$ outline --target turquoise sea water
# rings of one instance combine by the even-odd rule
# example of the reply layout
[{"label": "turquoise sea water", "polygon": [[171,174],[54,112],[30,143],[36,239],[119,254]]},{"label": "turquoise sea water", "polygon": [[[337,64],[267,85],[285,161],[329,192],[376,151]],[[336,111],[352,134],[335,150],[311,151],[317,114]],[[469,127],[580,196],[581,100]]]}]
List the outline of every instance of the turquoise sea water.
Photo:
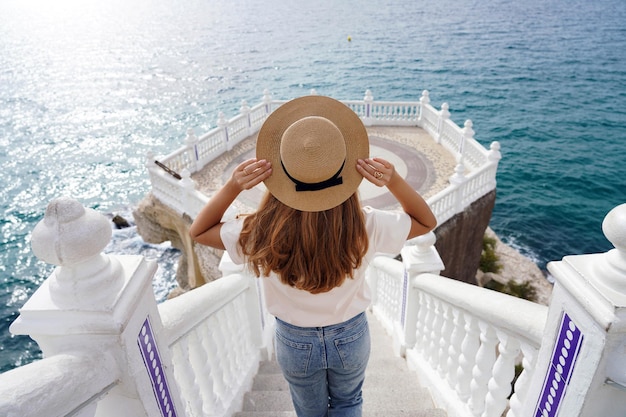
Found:
[{"label": "turquoise sea water", "polygon": [[[300,96],[315,88],[319,93],[342,99],[362,98],[367,88],[380,100],[416,100],[426,88],[436,108],[448,101],[454,122],[472,119],[477,140],[486,145],[500,140],[503,155],[498,174],[498,194],[491,226],[502,238],[545,267],[546,262],[571,254],[601,252],[612,248],[601,232],[601,220],[611,208],[626,201],[626,2],[619,0],[486,0],[394,1],[184,0],[0,0],[0,209],[4,214],[0,219],[0,372],[31,361],[40,355],[35,343],[27,337],[12,337],[7,330],[22,305],[53,268],[35,259],[30,250],[30,235],[51,199],[67,194],[104,213],[132,218],[131,210],[150,189],[143,163],[147,152],[168,153],[181,145],[188,127],[201,134],[215,125],[218,111],[234,117],[244,99],[252,105],[259,102],[266,87],[280,100]],[[107,252],[139,253],[158,260],[161,267],[154,286],[160,300],[171,286],[178,253],[168,245],[145,245],[132,228],[116,232]]]}]

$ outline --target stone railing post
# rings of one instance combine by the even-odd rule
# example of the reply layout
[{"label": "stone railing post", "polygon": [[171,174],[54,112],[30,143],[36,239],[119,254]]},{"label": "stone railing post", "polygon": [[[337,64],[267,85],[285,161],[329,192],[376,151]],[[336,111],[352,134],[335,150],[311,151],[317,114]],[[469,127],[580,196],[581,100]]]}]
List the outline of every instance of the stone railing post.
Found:
[{"label": "stone railing post", "polygon": [[267,88],[263,92],[263,96],[262,101],[264,105],[266,115],[269,115],[272,111],[271,107],[272,99],[270,92]]},{"label": "stone railing post", "polygon": [[404,355],[405,351],[413,347],[416,342],[416,329],[420,305],[419,298],[419,291],[413,287],[412,283],[421,273],[430,273],[438,275],[444,268],[443,262],[434,245],[436,240],[435,234],[432,231],[424,235],[420,236],[413,239],[402,249],[401,253],[405,271],[403,284],[401,325],[403,330],[402,338],[399,342],[399,353]]},{"label": "stone railing post", "polygon": [[464,174],[465,170],[462,160],[458,160],[455,169],[455,173],[450,177],[449,181],[451,186],[454,187],[454,193],[453,197],[454,203],[454,214],[461,213],[464,209],[464,183],[467,182],[467,178]]},{"label": "stone railing post", "polygon": [[167,344],[159,338],[162,333],[162,326],[152,288],[152,280],[157,265],[139,256],[113,256],[100,253],[109,242],[112,234],[111,226],[107,218],[91,209],[87,209],[74,199],[64,197],[53,200],[47,207],[44,219],[34,228],[32,236],[32,251],[39,259],[58,266],[51,275],[24,305],[19,316],[10,328],[12,333],[28,335],[38,343],[45,357],[63,354],[93,354],[97,352],[114,358],[116,369],[101,368],[98,372],[115,372],[121,375],[119,382],[98,403],[96,416],[154,416],[183,415],[179,392],[172,374],[172,365]]},{"label": "stone railing post", "polygon": [[563,257],[562,261],[548,263],[548,269],[556,279],[542,343],[522,416],[575,417],[623,417],[626,413],[626,204],[622,204],[609,212],[603,222],[603,232],[615,248],[606,253]]},{"label": "stone railing post", "polygon": [[490,145],[490,149],[488,152],[488,159],[493,165],[493,176],[491,177],[492,185],[495,189],[496,185],[496,174],[499,162],[501,158],[501,151],[500,153],[501,146],[498,141],[493,141]]},{"label": "stone railing post", "polygon": [[429,94],[428,90],[423,90],[422,94],[419,101],[420,101],[420,106],[419,110],[418,123],[419,126],[423,126],[423,115],[424,109],[430,102]]},{"label": "stone railing post", "polygon": [[224,149],[225,149],[229,152],[232,148],[229,137],[228,128],[229,126],[224,113],[220,111],[218,114],[217,127],[221,130]]},{"label": "stone railing post", "polygon": [[363,120],[364,125],[367,126],[371,126],[373,122],[373,118],[371,113],[372,111],[372,105],[374,100],[372,92],[368,89],[365,93],[364,99],[365,109],[365,114]]},{"label": "stone railing post", "polygon": [[191,149],[194,159],[192,163],[193,164],[190,168],[195,172],[201,168],[198,163],[199,156],[197,147],[198,143],[198,139],[193,129],[189,128],[187,131],[187,135],[185,139],[185,145]]},{"label": "stone railing post", "polygon": [[191,177],[190,171],[185,168],[181,172],[181,178],[180,182],[182,195],[181,198],[182,205],[181,212],[194,215],[197,215],[197,209],[192,206],[193,199],[193,195],[195,192],[195,183]]},{"label": "stone railing post", "polygon": [[441,109],[439,112],[439,116],[437,122],[436,132],[436,136],[435,140],[437,143],[441,143],[441,138],[443,127],[445,123],[450,117],[449,106],[447,102],[444,102],[441,107]]},{"label": "stone railing post", "polygon": [[250,115],[251,109],[248,104],[246,100],[242,100],[242,104],[240,108],[240,112],[245,118],[247,122],[247,131],[246,136],[248,136],[252,135],[252,123]]}]

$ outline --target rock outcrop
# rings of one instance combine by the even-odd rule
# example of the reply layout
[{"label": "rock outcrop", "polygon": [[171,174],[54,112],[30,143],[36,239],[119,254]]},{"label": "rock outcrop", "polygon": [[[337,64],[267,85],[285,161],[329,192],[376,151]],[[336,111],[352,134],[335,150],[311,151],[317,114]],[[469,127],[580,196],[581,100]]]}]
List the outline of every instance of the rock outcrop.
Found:
[{"label": "rock outcrop", "polygon": [[446,267],[441,273],[441,275],[472,284],[477,284],[476,275],[480,261],[483,237],[490,221],[493,208],[495,203],[496,191],[494,190],[474,202],[462,212],[457,214],[443,224],[439,225],[435,230],[436,240],[435,246]]},{"label": "rock outcrop", "polygon": [[553,286],[546,278],[544,274],[536,264],[529,258],[523,255],[518,251],[502,242],[492,229],[487,228],[485,235],[496,240],[495,253],[502,268],[498,273],[489,272],[485,273],[479,270],[475,276],[479,286],[483,286],[492,280],[505,285],[511,282],[519,284],[529,283],[533,288],[535,292],[535,302],[545,305],[549,304]]}]

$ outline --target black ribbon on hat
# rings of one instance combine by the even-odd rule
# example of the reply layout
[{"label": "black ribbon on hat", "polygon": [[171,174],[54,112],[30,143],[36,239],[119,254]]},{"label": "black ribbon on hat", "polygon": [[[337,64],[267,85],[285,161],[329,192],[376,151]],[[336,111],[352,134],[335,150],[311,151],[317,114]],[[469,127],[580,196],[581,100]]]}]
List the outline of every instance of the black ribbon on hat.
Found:
[{"label": "black ribbon on hat", "polygon": [[281,159],[281,165],[285,173],[290,180],[295,183],[296,192],[307,191],[317,191],[332,187],[343,183],[342,177],[340,177],[341,171],[343,170],[345,163],[345,159],[338,171],[330,178],[326,180],[320,182],[314,183],[306,183],[298,180],[293,177],[289,174]]}]

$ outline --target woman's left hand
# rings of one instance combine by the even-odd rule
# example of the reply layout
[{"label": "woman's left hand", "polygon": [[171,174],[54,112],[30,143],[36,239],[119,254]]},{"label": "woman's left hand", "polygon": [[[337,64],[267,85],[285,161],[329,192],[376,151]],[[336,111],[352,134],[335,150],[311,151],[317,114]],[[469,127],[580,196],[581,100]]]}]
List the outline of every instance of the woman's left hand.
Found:
[{"label": "woman's left hand", "polygon": [[357,162],[357,169],[362,176],[376,186],[380,187],[388,185],[395,172],[395,168],[393,164],[381,158],[370,158],[366,159],[359,159]]}]

